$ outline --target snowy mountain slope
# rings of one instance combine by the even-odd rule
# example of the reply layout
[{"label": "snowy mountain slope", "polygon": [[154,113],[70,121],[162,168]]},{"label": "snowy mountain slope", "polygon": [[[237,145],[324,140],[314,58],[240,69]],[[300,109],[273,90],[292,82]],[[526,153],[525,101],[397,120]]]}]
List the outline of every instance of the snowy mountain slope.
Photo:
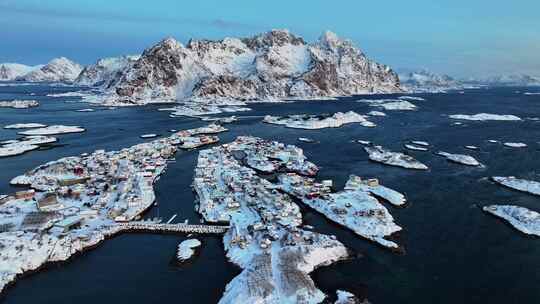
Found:
[{"label": "snowy mountain slope", "polygon": [[38,69],[30,71],[30,72],[22,76],[17,77],[16,80],[20,81],[37,82],[73,82],[78,76],[82,70],[82,66],[64,57],[56,58],[45,65]]},{"label": "snowy mountain slope", "polygon": [[75,80],[74,83],[78,85],[87,86],[91,86],[107,88],[113,85],[118,79],[122,71],[130,67],[141,57],[137,55],[131,55],[129,56],[113,57],[100,59],[93,65],[86,66]]},{"label": "snowy mountain slope", "polygon": [[28,66],[23,64],[13,63],[4,63],[0,64],[0,81],[12,81],[16,79],[16,78],[24,75],[36,69],[38,69],[42,67],[43,66]]},{"label": "snowy mountain slope", "polygon": [[168,38],[146,50],[133,66],[122,72],[117,83],[111,86],[109,92],[115,100],[136,104],[152,102],[152,100],[211,99],[215,98],[251,100],[291,98],[314,98],[368,93],[401,92],[397,75],[387,66],[376,63],[370,60],[348,40],[341,39],[331,32],[325,32],[317,42],[309,43],[285,30],[274,30],[252,37],[239,39],[227,38],[219,41],[201,40],[192,40],[185,46],[172,38]]}]

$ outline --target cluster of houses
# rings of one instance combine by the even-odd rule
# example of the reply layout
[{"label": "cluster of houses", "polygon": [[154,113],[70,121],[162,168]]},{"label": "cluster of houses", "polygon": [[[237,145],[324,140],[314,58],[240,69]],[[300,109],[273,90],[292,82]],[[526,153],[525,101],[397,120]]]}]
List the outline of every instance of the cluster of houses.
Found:
[{"label": "cluster of houses", "polygon": [[99,149],[90,155],[86,154],[79,157],[69,157],[43,165],[12,181],[14,184],[31,186],[31,189],[18,191],[13,196],[5,196],[0,199],[1,208],[22,215],[19,228],[14,224],[13,229],[37,231],[44,232],[53,228],[65,233],[74,228],[84,225],[102,224],[128,221],[134,219],[154,202],[153,183],[166,166],[166,160],[172,157],[176,151],[176,147],[170,144],[169,139],[162,139],[149,143],[140,144],[120,151],[108,152]]},{"label": "cluster of houses", "polygon": [[304,236],[298,227],[302,224],[302,215],[299,207],[289,196],[280,192],[274,184],[259,176],[256,172],[269,173],[280,169],[289,170],[294,170],[312,175],[317,172],[317,167],[313,164],[306,161],[301,149],[295,147],[251,137],[238,137],[234,142],[200,152],[193,185],[199,199],[199,211],[208,222],[230,222],[233,229],[230,243],[243,249],[254,243],[261,249],[268,249],[273,242],[279,240],[284,230],[289,231],[287,240],[294,243]]}]

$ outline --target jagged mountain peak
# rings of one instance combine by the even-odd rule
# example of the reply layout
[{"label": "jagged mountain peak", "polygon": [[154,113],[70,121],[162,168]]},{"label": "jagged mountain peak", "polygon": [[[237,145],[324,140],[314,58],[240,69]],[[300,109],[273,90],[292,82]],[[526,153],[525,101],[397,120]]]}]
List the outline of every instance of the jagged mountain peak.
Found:
[{"label": "jagged mountain peak", "polygon": [[148,49],[147,49],[143,52],[143,56],[146,55],[159,52],[174,52],[179,50],[180,49],[184,48],[182,44],[174,38],[172,37],[166,37],[152,47]]},{"label": "jagged mountain peak", "polygon": [[167,38],[146,50],[138,61],[131,67],[123,72],[119,82],[112,88],[119,100],[135,103],[146,103],[153,99],[166,100],[227,98],[245,100],[287,98],[308,98],[338,96],[376,92],[395,92],[400,91],[398,76],[387,66],[370,61],[350,40],[341,39],[331,32],[326,32],[319,41],[307,45],[304,39],[285,30],[272,30],[261,34],[246,38],[226,38],[222,40],[190,40],[185,48],[173,38]]},{"label": "jagged mountain peak", "polygon": [[305,45],[306,43],[303,38],[296,36],[285,29],[272,29],[274,30],[254,36],[250,38],[245,38],[241,40],[251,49],[258,50],[275,46],[283,46],[288,44],[295,45]]}]

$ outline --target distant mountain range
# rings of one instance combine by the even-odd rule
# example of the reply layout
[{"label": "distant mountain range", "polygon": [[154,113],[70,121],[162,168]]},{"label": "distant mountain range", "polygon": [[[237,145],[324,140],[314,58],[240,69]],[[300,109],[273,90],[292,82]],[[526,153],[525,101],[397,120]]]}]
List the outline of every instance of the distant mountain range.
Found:
[{"label": "distant mountain range", "polygon": [[397,74],[388,66],[369,60],[362,51],[355,47],[351,41],[339,38],[334,33],[326,32],[316,42],[306,43],[304,39],[285,30],[273,30],[267,33],[245,38],[226,38],[218,41],[204,40],[192,40],[185,46],[172,38],[165,39],[144,51],[141,56],[129,56],[102,59],[85,68],[64,58],[56,59],[44,66],[25,73],[19,71],[15,77],[11,71],[5,80],[44,81],[58,81],[73,82],[78,85],[99,86],[114,98],[130,103],[145,103],[154,99],[162,100],[219,98],[249,100],[296,98],[316,98],[360,94],[401,92]]},{"label": "distant mountain range", "polygon": [[25,66],[27,65],[8,63],[0,64],[0,80],[5,81],[13,81],[40,82],[73,82],[82,71],[82,66],[64,57],[52,59],[48,64],[37,66]]},{"label": "distant mountain range", "polygon": [[42,67],[43,66],[29,66],[21,64],[15,63],[3,63],[1,64],[0,65],[0,81],[12,81],[19,77],[23,76],[36,69],[38,69]]},{"label": "distant mountain range", "polygon": [[420,92],[436,92],[461,89],[473,86],[540,86],[540,77],[521,74],[502,75],[479,78],[456,79],[450,76],[443,74],[436,74],[425,69],[419,70],[412,70],[398,69],[398,73],[401,85],[405,90]]},{"label": "distant mountain range", "polygon": [[461,88],[462,84],[460,82],[449,76],[444,74],[437,74],[424,69],[420,70],[407,70],[403,69],[398,71],[399,78],[402,86],[405,90],[419,92],[437,92]]},{"label": "distant mountain range", "polygon": [[466,83],[475,84],[480,84],[496,86],[540,86],[540,76],[534,76],[523,74],[512,74],[508,75],[500,75],[481,78],[472,78],[461,80]]}]

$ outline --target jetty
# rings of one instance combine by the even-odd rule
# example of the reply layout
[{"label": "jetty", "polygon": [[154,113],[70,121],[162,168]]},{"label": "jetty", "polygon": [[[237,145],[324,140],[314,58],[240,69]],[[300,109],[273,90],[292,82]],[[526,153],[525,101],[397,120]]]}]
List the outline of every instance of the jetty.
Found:
[{"label": "jetty", "polygon": [[174,224],[158,223],[136,222],[128,222],[119,224],[122,230],[126,232],[140,232],[163,233],[186,233],[191,234],[195,233],[200,234],[222,234],[226,232],[229,228],[229,226],[215,225],[206,225],[188,224],[180,223]]}]

